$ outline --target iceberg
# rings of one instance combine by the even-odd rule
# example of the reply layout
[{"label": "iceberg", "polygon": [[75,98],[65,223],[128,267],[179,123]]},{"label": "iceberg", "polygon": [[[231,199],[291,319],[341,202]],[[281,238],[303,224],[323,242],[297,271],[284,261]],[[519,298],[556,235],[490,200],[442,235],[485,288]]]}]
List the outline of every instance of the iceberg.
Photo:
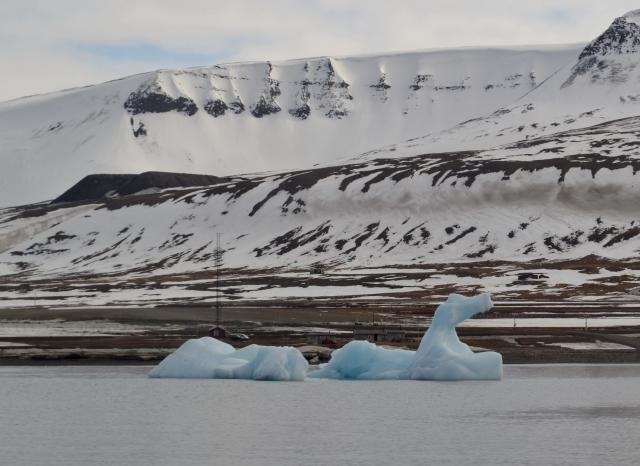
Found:
[{"label": "iceberg", "polygon": [[301,381],[305,379],[308,367],[307,361],[297,349],[290,347],[276,347],[252,345],[236,350],[233,346],[211,337],[203,337],[198,339],[191,339],[186,342],[173,353],[168,356],[149,372],[149,377],[156,378],[202,378],[225,379],[245,379],[279,381]]},{"label": "iceberg", "polygon": [[438,306],[430,327],[423,337],[417,351],[383,348],[365,341],[353,341],[333,353],[330,361],[318,370],[309,374],[310,378],[350,379],[370,380],[375,379],[451,380],[500,380],[502,376],[502,356],[495,352],[474,353],[468,346],[460,341],[455,327],[465,320],[477,314],[486,312],[493,307],[489,294],[485,293],[473,297],[451,294],[445,302]]},{"label": "iceberg", "polygon": [[[472,297],[451,294],[446,301],[438,306],[430,327],[423,337],[417,351],[384,348],[366,341],[353,341],[333,352],[331,359],[318,370],[308,374],[312,378],[376,380],[381,379],[446,380],[498,380],[502,378],[502,356],[495,352],[474,353],[468,346],[460,341],[455,327],[468,318],[491,309],[493,305],[489,295],[485,293]],[[278,347],[251,345],[237,350],[229,344],[210,337],[189,340],[150,371],[149,378],[189,378],[244,379],[282,381],[302,381],[307,377],[308,363],[300,351],[292,347]]]}]

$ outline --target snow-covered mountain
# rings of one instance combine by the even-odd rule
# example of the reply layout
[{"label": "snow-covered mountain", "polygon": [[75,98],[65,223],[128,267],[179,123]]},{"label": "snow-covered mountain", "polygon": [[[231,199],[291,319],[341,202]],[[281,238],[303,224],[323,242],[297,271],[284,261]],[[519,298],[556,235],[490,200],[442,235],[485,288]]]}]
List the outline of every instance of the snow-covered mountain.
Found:
[{"label": "snow-covered mountain", "polygon": [[[236,292],[245,297],[256,289],[274,289],[274,270],[307,273],[316,263],[340,271],[365,268],[384,271],[389,266],[433,268],[420,283],[404,282],[391,274],[384,286],[405,284],[411,290],[461,281],[460,270],[488,260],[504,279],[503,292],[518,270],[555,267],[551,261],[574,261],[574,266],[565,265],[560,284],[569,276],[571,285],[589,285],[600,294],[612,272],[618,286],[637,283],[640,218],[637,211],[640,162],[640,116],[585,128],[522,141],[490,150],[432,154],[320,167],[306,170],[220,179],[205,187],[179,188],[98,200],[37,205],[0,211],[0,274],[10,283],[20,282],[27,277],[59,284],[69,279],[75,284],[61,289],[78,291],[93,286],[92,277],[128,288],[142,282],[151,296],[160,294],[156,288],[170,283],[209,277],[214,269],[215,232],[222,233],[225,269],[238,272]],[[614,270],[593,259],[585,266],[584,257],[618,259]],[[515,262],[510,275],[498,266]],[[437,264],[447,264],[448,275]]]},{"label": "snow-covered mountain", "polygon": [[[620,258],[635,256],[638,245],[633,240],[640,232],[640,215],[637,209],[640,163],[640,116],[585,128],[527,140],[489,150],[430,154],[271,174],[243,176],[208,181],[209,186],[171,189],[74,203],[66,202],[3,210],[1,232],[27,227],[32,237],[27,241],[5,241],[0,250],[11,251],[1,257],[5,268],[11,261],[14,271],[36,266],[43,272],[105,272],[127,266],[161,263],[166,271],[173,264],[180,269],[188,262],[190,269],[211,269],[212,232],[224,233],[227,266],[264,268],[302,265],[306,267],[318,261],[332,265],[382,266],[392,257],[398,263],[444,262],[463,259],[489,258],[502,260],[580,257],[591,254]],[[73,211],[73,218],[60,220],[37,235],[35,224]]]},{"label": "snow-covered mountain", "polygon": [[[282,296],[349,296],[402,294],[412,298],[458,290],[476,291],[480,286],[501,296],[568,299],[582,294],[595,298],[625,295],[640,282],[640,217],[637,211],[640,175],[640,50],[640,12],[630,12],[586,46],[508,49],[469,49],[348,58],[322,58],[275,63],[234,64],[201,69],[156,72],[87,88],[9,102],[0,106],[3,198],[14,204],[54,197],[55,202],[0,209],[0,296],[22,305],[25,280],[39,287],[41,296],[68,303],[166,302],[170,299],[210,299],[216,231],[223,235],[226,298],[257,299]],[[209,177],[141,172],[151,170],[215,174]],[[547,278],[533,285],[517,277],[524,272]],[[320,264],[329,271],[319,278],[308,274]]]},{"label": "snow-covered mountain", "polygon": [[167,70],[152,72],[98,85],[0,103],[0,207],[35,202],[55,197],[85,175],[100,173],[137,173],[147,171],[167,171],[224,175],[271,170],[305,168],[440,130],[516,101],[562,67],[575,61],[581,47],[556,47],[497,49],[463,49],[339,58],[325,57],[278,62],[239,63],[184,70]]},{"label": "snow-covered mountain", "polygon": [[583,48],[576,58],[542,80],[538,86],[506,105],[498,106],[491,112],[459,123],[443,130],[431,132],[420,137],[371,151],[363,157],[404,156],[430,152],[487,148],[520,140],[593,125],[616,119],[640,114],[640,10],[636,10],[614,20],[610,27]]}]

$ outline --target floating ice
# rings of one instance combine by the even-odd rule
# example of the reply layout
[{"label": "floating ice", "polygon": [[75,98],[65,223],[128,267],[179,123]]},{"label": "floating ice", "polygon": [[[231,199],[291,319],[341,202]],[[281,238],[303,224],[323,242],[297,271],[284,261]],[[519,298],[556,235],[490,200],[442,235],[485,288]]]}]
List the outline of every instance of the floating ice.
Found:
[{"label": "floating ice", "polygon": [[252,345],[236,350],[230,345],[210,337],[189,340],[150,371],[149,377],[158,378],[230,378],[281,381],[300,381],[305,379],[308,364],[303,356],[297,349],[290,347],[275,347]]},{"label": "floating ice", "polygon": [[416,353],[412,351],[399,349],[387,349],[366,341],[353,341],[333,352],[330,361],[317,371],[309,373],[309,377],[316,378],[347,379],[403,379],[407,369],[414,359]]},{"label": "floating ice", "polygon": [[[460,341],[455,329],[458,324],[474,315],[488,311],[493,305],[487,293],[468,298],[454,293],[437,308],[431,326],[422,339],[417,351],[397,349],[387,349],[365,341],[353,341],[333,353],[330,361],[319,370],[308,375],[314,378],[351,379],[413,379],[436,380],[497,380],[502,378],[502,356],[494,352],[473,353],[469,347]],[[237,350],[230,345],[210,337],[189,340],[165,359],[149,373],[149,377],[166,378],[233,378],[263,380],[294,381],[304,380],[309,365],[298,349],[290,347],[274,347],[253,345]]]},{"label": "floating ice", "polygon": [[452,293],[446,301],[437,308],[431,326],[424,336],[416,352],[397,349],[386,349],[364,341],[353,341],[333,353],[331,360],[318,371],[310,373],[308,377],[319,378],[348,379],[411,379],[434,380],[499,380],[502,376],[502,358],[500,354],[493,352],[473,353],[469,347],[460,341],[455,330],[456,326],[468,318],[491,309],[492,303],[489,295],[485,293],[469,298]]}]

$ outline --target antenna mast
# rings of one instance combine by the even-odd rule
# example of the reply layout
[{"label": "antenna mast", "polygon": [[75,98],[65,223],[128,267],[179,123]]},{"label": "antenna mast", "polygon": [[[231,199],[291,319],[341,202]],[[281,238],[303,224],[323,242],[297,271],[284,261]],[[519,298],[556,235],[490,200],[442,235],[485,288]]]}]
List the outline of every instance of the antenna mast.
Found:
[{"label": "antenna mast", "polygon": [[216,275],[216,299],[215,303],[216,315],[216,326],[220,326],[220,268],[222,257],[222,252],[220,244],[221,233],[217,232],[216,235],[216,247],[214,257],[215,257]]}]

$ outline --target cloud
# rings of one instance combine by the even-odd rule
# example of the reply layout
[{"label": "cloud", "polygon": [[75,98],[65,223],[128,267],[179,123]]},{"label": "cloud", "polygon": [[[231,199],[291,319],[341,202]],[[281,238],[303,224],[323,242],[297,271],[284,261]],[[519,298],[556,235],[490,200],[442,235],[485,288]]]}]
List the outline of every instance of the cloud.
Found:
[{"label": "cloud", "polygon": [[543,21],[547,21],[550,23],[560,23],[566,25],[571,25],[576,23],[579,16],[581,16],[579,13],[565,8],[552,8],[542,12],[541,17]]},{"label": "cloud", "polygon": [[102,81],[157,68],[204,65],[230,61],[280,59],[324,55],[341,55],[475,45],[507,45],[541,43],[572,43],[589,41],[599,34],[614,18],[638,6],[634,1],[601,2],[593,0],[538,0],[534,2],[514,2],[510,0],[408,0],[392,2],[385,0],[238,0],[234,2],[215,0],[111,0],[104,2],[91,2],[76,0],[22,0],[18,2],[0,2],[0,58],[2,77],[0,100]]},{"label": "cloud", "polygon": [[74,48],[79,51],[90,55],[97,59],[113,62],[140,62],[153,64],[158,63],[164,63],[168,67],[188,66],[197,63],[212,63],[227,60],[232,56],[229,49],[216,52],[206,53],[191,52],[186,50],[167,49],[152,43],[142,43],[125,43],[121,44],[101,43],[86,43],[70,44],[70,48]]}]

